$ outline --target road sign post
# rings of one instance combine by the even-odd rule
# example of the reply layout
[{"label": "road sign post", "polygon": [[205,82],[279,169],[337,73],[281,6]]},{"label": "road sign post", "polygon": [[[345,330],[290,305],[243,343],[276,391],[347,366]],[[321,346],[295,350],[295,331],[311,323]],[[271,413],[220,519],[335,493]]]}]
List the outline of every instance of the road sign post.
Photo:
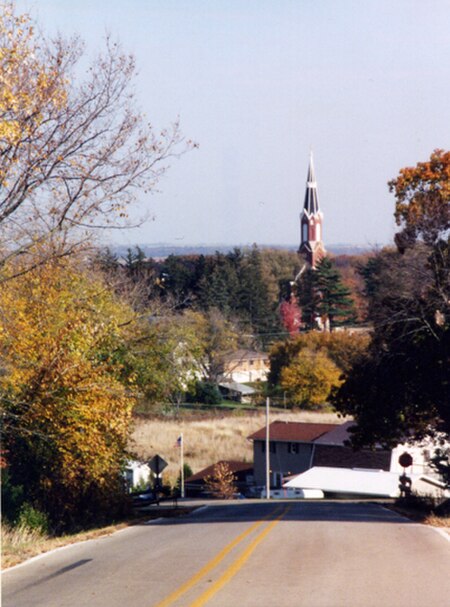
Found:
[{"label": "road sign post", "polygon": [[413,462],[413,458],[412,457],[409,453],[405,452],[399,456],[398,461],[400,465],[404,468],[406,468],[412,466]]},{"label": "road sign post", "polygon": [[412,456],[409,453],[405,452],[399,456],[398,460],[399,464],[403,467],[403,472],[399,479],[399,488],[401,497],[408,497],[411,493],[412,479],[406,475],[406,468],[412,466],[413,462]]},{"label": "road sign post", "polygon": [[162,472],[168,465],[168,464],[160,455],[156,455],[149,460],[148,464],[151,470],[155,475],[156,479],[155,484],[155,490],[157,490],[161,487],[160,480],[160,476]]}]

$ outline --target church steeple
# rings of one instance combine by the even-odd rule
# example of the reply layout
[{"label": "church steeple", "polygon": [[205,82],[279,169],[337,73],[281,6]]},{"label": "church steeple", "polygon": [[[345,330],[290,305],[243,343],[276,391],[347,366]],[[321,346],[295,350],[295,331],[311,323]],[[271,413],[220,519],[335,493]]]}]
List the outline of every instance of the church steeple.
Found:
[{"label": "church steeple", "polygon": [[303,256],[307,263],[314,269],[319,260],[326,254],[322,239],[322,229],[323,215],[320,211],[317,188],[317,184],[315,176],[312,151],[310,157],[308,170],[304,203],[303,209],[300,216],[301,236],[301,240],[299,250],[299,254]]},{"label": "church steeple", "polygon": [[317,184],[315,176],[313,160],[313,155],[310,151],[310,158],[307,176],[306,188],[304,204],[304,211],[311,215],[319,212],[319,206],[317,190]]}]

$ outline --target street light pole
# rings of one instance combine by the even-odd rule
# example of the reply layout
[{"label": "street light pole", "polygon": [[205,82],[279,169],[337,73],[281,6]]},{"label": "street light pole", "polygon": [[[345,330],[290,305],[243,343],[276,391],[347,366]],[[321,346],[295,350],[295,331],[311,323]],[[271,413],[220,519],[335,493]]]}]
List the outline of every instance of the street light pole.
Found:
[{"label": "street light pole", "polygon": [[270,499],[270,447],[269,424],[269,411],[270,401],[268,397],[266,399],[266,443],[265,441],[266,449],[265,448],[266,456],[266,499]]},{"label": "street light pole", "polygon": [[185,492],[184,471],[184,446],[183,433],[181,433],[180,458],[180,490],[181,498],[185,498]]}]

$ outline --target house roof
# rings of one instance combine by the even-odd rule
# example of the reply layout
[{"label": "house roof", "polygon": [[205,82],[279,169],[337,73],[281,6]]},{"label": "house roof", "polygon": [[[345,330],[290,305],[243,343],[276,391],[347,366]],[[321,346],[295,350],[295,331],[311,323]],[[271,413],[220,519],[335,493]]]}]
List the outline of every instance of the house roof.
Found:
[{"label": "house roof", "polygon": [[[307,489],[317,489],[327,492],[387,497],[397,497],[399,493],[399,477],[398,473],[379,470],[321,467],[314,467],[289,479],[282,487],[288,488]],[[434,486],[441,490],[445,490],[445,484],[422,474],[409,474],[412,484],[412,489],[425,494],[432,490],[429,486]],[[425,490],[420,491],[421,483]]]},{"label": "house roof", "polygon": [[319,438],[314,444],[313,466],[327,467],[350,468],[378,469],[389,470],[391,462],[391,451],[378,449],[374,450],[365,449],[354,451],[351,447],[347,447],[339,444],[319,444]]},{"label": "house roof", "polygon": [[220,382],[218,386],[232,391],[237,392],[243,395],[252,395],[256,393],[256,390],[250,386],[236,382],[232,381],[228,382]]},{"label": "house roof", "polygon": [[[325,434],[339,426],[336,424],[314,423],[275,421],[269,425],[269,435],[271,441],[300,442],[310,442],[314,441]],[[266,436],[266,429],[264,427],[248,437],[249,440],[265,440]]]},{"label": "house roof", "polygon": [[214,474],[214,469],[217,464],[223,463],[227,464],[232,473],[235,473],[247,471],[249,472],[253,471],[253,466],[247,462],[228,460],[222,460],[215,463],[202,470],[186,479],[186,483],[202,480],[206,477]]},{"label": "house roof", "polygon": [[343,446],[346,441],[350,439],[349,428],[356,425],[354,421],[349,421],[336,426],[325,434],[319,437],[315,442],[318,444],[332,445],[336,445]]},{"label": "house roof", "polygon": [[363,470],[344,468],[314,467],[293,478],[283,485],[289,487],[307,489],[320,489],[323,491],[354,494],[362,494],[389,497],[395,497],[399,495],[398,480],[398,474],[377,470]]},{"label": "house roof", "polygon": [[269,356],[267,353],[248,350],[241,349],[236,351],[229,353],[224,356],[224,361],[228,363],[237,363],[242,362],[246,360],[268,360]]}]

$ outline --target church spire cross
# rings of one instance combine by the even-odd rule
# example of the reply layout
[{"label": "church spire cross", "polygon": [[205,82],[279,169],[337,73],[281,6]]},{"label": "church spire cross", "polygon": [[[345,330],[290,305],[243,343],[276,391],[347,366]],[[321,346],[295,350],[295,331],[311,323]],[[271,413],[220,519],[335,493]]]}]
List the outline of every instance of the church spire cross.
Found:
[{"label": "church spire cross", "polygon": [[301,240],[299,249],[299,253],[313,269],[319,260],[326,254],[322,239],[322,229],[323,215],[320,211],[315,173],[312,152],[310,152],[310,156],[307,177],[305,196],[303,208],[300,218],[301,234]]}]

